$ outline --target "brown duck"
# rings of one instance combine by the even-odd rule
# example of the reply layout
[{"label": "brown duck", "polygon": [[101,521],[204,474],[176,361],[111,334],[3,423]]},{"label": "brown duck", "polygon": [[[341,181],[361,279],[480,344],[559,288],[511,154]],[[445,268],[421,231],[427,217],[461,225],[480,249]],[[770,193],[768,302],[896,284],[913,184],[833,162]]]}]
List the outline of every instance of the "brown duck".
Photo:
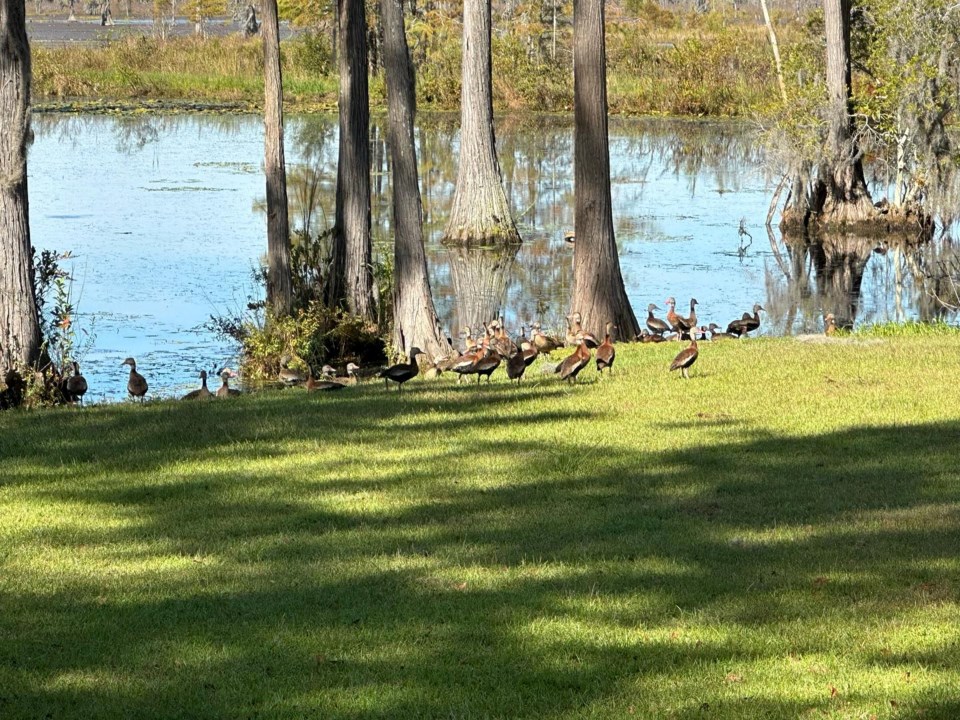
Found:
[{"label": "brown duck", "polygon": [[581,340],[573,354],[564,359],[557,369],[560,375],[561,380],[567,380],[575,382],[579,373],[589,362],[591,358],[591,354],[589,349],[585,342]]},{"label": "brown duck", "polygon": [[741,318],[730,322],[727,327],[727,332],[736,335],[741,336],[759,328],[760,322],[759,312],[765,309],[760,305],[756,303],[753,307],[753,316],[745,312]]},{"label": "brown duck", "polygon": [[213,397],[213,395],[209,390],[207,384],[207,374],[206,370],[202,370],[198,373],[201,380],[201,387],[188,393],[182,397],[182,400],[207,400]]},{"label": "brown duck", "polygon": [[834,336],[837,330],[837,326],[835,321],[835,317],[833,313],[828,313],[825,317],[825,336]]},{"label": "brown duck", "polygon": [[563,345],[563,344],[558,338],[545,335],[542,331],[539,323],[532,325],[532,341],[534,346],[540,353],[549,354]]},{"label": "brown duck", "polygon": [[646,322],[647,327],[652,334],[661,336],[670,330],[670,326],[663,320],[654,316],[654,310],[661,310],[658,306],[652,303],[648,305],[648,314]]},{"label": "brown duck", "polygon": [[148,385],[144,376],[137,372],[135,359],[131,357],[127,357],[121,365],[129,365],[130,371],[127,386],[128,392],[131,397],[143,401],[148,389]]},{"label": "brown duck", "polygon": [[574,312],[569,318],[571,321],[570,328],[573,333],[575,343],[582,341],[590,349],[596,348],[600,345],[600,341],[591,333],[583,330],[582,325],[582,315],[578,312]]},{"label": "brown duck", "polygon": [[224,368],[219,373],[222,383],[221,387],[216,392],[217,398],[223,398],[239,396],[242,392],[238,389],[232,388],[229,387],[229,379],[238,376],[233,371],[228,368]]},{"label": "brown duck", "polygon": [[611,330],[615,330],[617,326],[611,322],[607,322],[605,328],[606,331],[604,341],[598,347],[596,353],[596,365],[598,372],[602,373],[603,369],[608,369],[612,373],[616,352],[612,339]]},{"label": "brown duck", "polygon": [[683,350],[675,357],[670,366],[670,371],[681,369],[681,375],[686,379],[689,379],[688,371],[691,366],[695,363],[698,356],[698,348],[695,334],[689,346]]},{"label": "brown duck", "polygon": [[87,392],[88,386],[86,379],[80,373],[79,364],[75,361],[72,362],[73,374],[65,380],[64,384],[65,396],[68,402],[73,402],[78,401],[82,404],[83,395]]},{"label": "brown duck", "polygon": [[690,314],[686,317],[676,315],[676,321],[681,333],[688,333],[697,327],[697,320],[698,320],[695,309],[698,302],[695,298],[691,298],[690,303]]}]

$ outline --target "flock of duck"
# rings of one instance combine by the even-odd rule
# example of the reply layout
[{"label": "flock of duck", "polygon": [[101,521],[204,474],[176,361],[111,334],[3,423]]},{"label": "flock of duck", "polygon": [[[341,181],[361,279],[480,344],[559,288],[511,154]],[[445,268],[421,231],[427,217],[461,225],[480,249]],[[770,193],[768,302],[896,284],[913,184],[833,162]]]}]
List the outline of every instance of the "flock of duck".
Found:
[{"label": "flock of duck", "polygon": [[[486,324],[480,338],[474,338],[469,327],[462,328],[463,352],[425,363],[425,375],[434,377],[448,371],[457,374],[460,383],[465,376],[476,375],[478,384],[484,375],[489,383],[492,374],[503,364],[508,379],[520,383],[527,368],[541,355],[547,356],[564,347],[573,347],[574,351],[559,362],[545,362],[542,366],[544,374],[558,374],[561,380],[575,382],[580,372],[593,361],[598,372],[612,372],[616,358],[614,336],[617,326],[608,321],[602,340],[582,328],[582,315],[576,312],[567,317],[567,333],[563,339],[543,333],[539,323],[531,324],[529,337],[523,325],[518,337],[511,339],[506,332],[502,316]],[[742,338],[759,328],[761,305],[755,304],[752,311],[730,322],[724,331],[718,324],[699,325],[696,310],[698,300],[691,298],[687,316],[677,314],[675,298],[665,300],[667,310],[664,318],[657,317],[654,312],[662,310],[654,303],[649,304],[645,327],[635,339],[642,343],[655,343],[686,339],[690,344],[679,352],[670,364],[669,371],[679,370],[686,379],[699,354],[698,341]],[[302,373],[288,367],[289,357],[283,358],[277,380],[284,386],[302,386],[309,391],[334,391],[356,384],[360,377],[375,375],[383,379],[386,386],[395,383],[401,393],[404,383],[421,373],[421,364],[417,358],[425,352],[415,347],[410,351],[409,360],[365,373],[354,363],[347,363],[344,376],[337,376],[337,370],[329,365],[323,365],[320,378],[315,378],[309,368]],[[206,369],[199,372],[201,387],[184,395],[182,400],[200,400],[232,397],[240,394],[240,390],[230,387],[229,382],[238,375],[228,367],[217,372],[222,384],[214,391],[208,387]],[[77,363],[72,362],[73,373],[63,380],[60,390],[68,402],[81,402],[88,387]],[[130,398],[143,401],[149,388],[146,378],[138,371],[135,359],[128,356],[121,365],[130,367],[127,388]],[[828,315],[827,335],[834,328]]]}]

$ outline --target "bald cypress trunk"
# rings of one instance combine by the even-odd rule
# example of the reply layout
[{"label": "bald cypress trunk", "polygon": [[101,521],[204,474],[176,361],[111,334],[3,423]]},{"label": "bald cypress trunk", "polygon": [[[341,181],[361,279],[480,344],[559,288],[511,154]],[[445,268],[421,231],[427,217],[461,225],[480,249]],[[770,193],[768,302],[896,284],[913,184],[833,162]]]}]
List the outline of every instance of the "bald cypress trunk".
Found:
[{"label": "bald cypress trunk", "polygon": [[826,156],[820,167],[818,186],[814,193],[817,221],[822,224],[853,224],[874,219],[876,214],[864,177],[861,153],[854,136],[853,120],[850,44],[851,0],[824,0],[824,17],[826,40],[826,81],[828,93],[827,117],[828,129]]},{"label": "bald cypress trunk", "polygon": [[508,244],[520,242],[520,236],[513,220],[508,201],[502,186],[501,172],[496,154],[492,99],[491,0],[464,0],[463,16],[461,114],[461,133],[458,175],[451,210],[444,232],[444,242],[468,244]]},{"label": "bald cypress trunk", "polygon": [[604,33],[604,0],[575,0],[574,9],[575,175],[575,230],[574,279],[571,311],[582,313],[584,328],[598,335],[602,334],[606,322],[614,322],[619,328],[619,337],[633,339],[640,330],[625,291],[615,239],[611,201]]},{"label": "bald cypress trunk", "polygon": [[369,130],[369,111],[365,9],[363,0],[338,0],[339,47],[339,149],[336,200],[336,214],[331,265],[326,294],[327,304],[342,306],[353,315],[372,321],[376,319],[372,269]]},{"label": "bald cypress trunk", "polygon": [[30,53],[25,23],[25,4],[23,0],[0,0],[0,370],[4,371],[17,365],[34,363],[38,358],[40,346],[39,320],[35,296],[32,249],[30,240],[27,173],[27,147],[32,139],[30,120],[30,84],[31,70]]},{"label": "bald cypress trunk", "polygon": [[262,29],[264,55],[265,91],[264,121],[265,125],[265,160],[268,250],[267,301],[275,317],[288,315],[292,308],[292,287],[289,228],[283,135],[282,80],[280,61],[277,4],[276,0],[265,0],[263,6]]},{"label": "bald cypress trunk", "polygon": [[414,134],[415,100],[414,74],[406,38],[401,0],[381,0],[381,15],[384,33],[384,64],[386,73],[388,112],[388,134],[392,171],[394,229],[395,233],[393,305],[394,309],[393,346],[406,354],[415,346],[423,350],[432,358],[448,355],[452,349],[441,328],[433,300],[429,281],[423,240],[422,209]]}]

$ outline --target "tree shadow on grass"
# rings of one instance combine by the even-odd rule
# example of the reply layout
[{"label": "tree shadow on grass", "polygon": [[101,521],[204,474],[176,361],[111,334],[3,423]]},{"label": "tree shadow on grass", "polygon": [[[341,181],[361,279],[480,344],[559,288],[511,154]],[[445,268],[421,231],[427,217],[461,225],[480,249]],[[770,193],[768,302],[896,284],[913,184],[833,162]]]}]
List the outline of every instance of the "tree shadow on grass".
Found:
[{"label": "tree shadow on grass", "polygon": [[[131,522],[71,532],[54,529],[30,541],[95,560],[88,573],[7,587],[0,599],[0,711],[6,717],[610,717],[636,712],[637,717],[795,718],[808,713],[888,717],[958,717],[953,687],[960,656],[956,635],[934,636],[960,595],[955,553],[960,539],[960,494],[952,467],[960,452],[960,424],[860,428],[802,439],[755,433],[697,452],[689,448],[650,454],[612,446],[589,454],[574,440],[544,444],[532,438],[491,442],[480,436],[385,472],[348,458],[301,460],[298,469],[263,467],[245,474],[216,468],[216,437],[230,433],[232,459],[285,459],[288,443],[350,437],[363,452],[388,451],[391,439],[409,449],[437,412],[450,422],[471,422],[474,409],[426,392],[405,394],[401,405],[361,391],[347,407],[335,402],[259,404],[257,417],[245,417],[243,404],[196,408],[212,425],[147,415],[146,427],[129,428],[130,408],[96,421],[97,434],[63,420],[57,449],[26,443],[13,485],[39,498],[120,511]],[[168,482],[131,487],[130,479],[74,486],[49,482],[69,449],[81,464],[103,461],[107,472],[168,476]],[[526,395],[491,389],[484,402],[512,404],[505,426],[536,423],[541,389]],[[162,432],[164,444],[183,436],[181,452],[157,451],[132,468],[127,464],[150,432]],[[589,422],[579,413],[546,412],[551,421]],[[894,679],[910,673],[924,678],[921,690]],[[841,685],[862,672],[861,687]],[[19,551],[7,548],[6,565]],[[333,416],[333,427],[315,422]]]}]

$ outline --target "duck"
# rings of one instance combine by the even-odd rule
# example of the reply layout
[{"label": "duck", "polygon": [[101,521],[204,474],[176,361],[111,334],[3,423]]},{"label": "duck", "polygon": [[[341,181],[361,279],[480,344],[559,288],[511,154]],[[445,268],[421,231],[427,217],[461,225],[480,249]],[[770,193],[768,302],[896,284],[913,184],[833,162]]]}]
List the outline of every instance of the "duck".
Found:
[{"label": "duck", "polygon": [[837,331],[837,326],[835,321],[835,317],[833,313],[829,313],[824,317],[825,329],[825,335],[829,337],[835,335]]},{"label": "duck", "polygon": [[664,342],[669,338],[666,336],[661,334],[657,334],[649,332],[644,328],[637,337],[637,340],[642,343],[659,343]]},{"label": "duck", "polygon": [[285,354],[281,359],[281,367],[278,373],[278,378],[281,383],[287,386],[291,386],[301,384],[306,379],[303,374],[288,367],[291,357]]},{"label": "duck", "polygon": [[691,329],[697,328],[697,317],[695,307],[699,302],[694,298],[691,298],[690,303],[690,312],[689,316],[685,317],[677,315],[676,320],[678,326],[682,332],[689,333]]},{"label": "duck", "polygon": [[753,305],[753,316],[745,312],[741,318],[730,322],[727,327],[727,332],[741,336],[759,328],[760,322],[759,311],[764,311],[764,308],[758,304]]},{"label": "duck", "polygon": [[739,339],[740,336],[736,334],[727,332],[721,332],[721,327],[715,323],[710,323],[707,329],[710,334],[710,340],[714,341],[732,339]]},{"label": "duck", "polygon": [[597,348],[595,361],[598,372],[602,373],[603,369],[608,369],[612,373],[614,363],[616,355],[616,350],[612,340],[611,330],[615,330],[617,326],[611,322],[607,322],[605,328],[605,336],[604,340]]},{"label": "duck", "polygon": [[499,321],[495,321],[496,324],[491,343],[492,348],[502,357],[510,357],[519,348],[506,334],[501,317]]},{"label": "duck", "polygon": [[206,400],[214,396],[209,390],[207,384],[207,374],[206,370],[202,370],[198,373],[201,380],[201,387],[188,393],[182,397],[182,400]]},{"label": "duck", "polygon": [[127,387],[129,395],[133,398],[143,401],[148,389],[148,384],[144,376],[137,372],[137,366],[134,358],[128,356],[120,365],[128,365],[130,369]]},{"label": "duck", "polygon": [[388,386],[391,381],[398,384],[398,391],[402,393],[402,384],[416,376],[419,372],[419,366],[417,362],[417,356],[426,354],[417,347],[412,347],[409,354],[410,361],[407,363],[398,363],[383,370],[379,374],[385,381],[385,386]]},{"label": "duck", "polygon": [[473,372],[477,375],[479,384],[481,376],[485,375],[489,383],[492,373],[498,368],[502,361],[502,356],[492,348],[486,348],[482,357],[474,364]]},{"label": "duck", "polygon": [[228,368],[223,368],[218,374],[222,382],[221,386],[216,392],[216,398],[223,398],[239,396],[242,392],[238,389],[232,388],[229,387],[229,379],[238,375]]},{"label": "duck", "polygon": [[589,362],[591,358],[591,353],[585,341],[581,340],[578,344],[574,353],[569,356],[561,362],[557,369],[560,375],[561,380],[568,380],[575,383],[579,373]]},{"label": "duck", "polygon": [[88,385],[86,379],[81,375],[78,362],[72,361],[73,374],[64,381],[64,395],[69,402],[78,401],[82,404],[83,395],[88,391]]},{"label": "duck", "polygon": [[[318,380],[313,377],[312,369],[308,368],[307,377],[304,386],[307,392],[322,391],[331,391],[342,390],[346,385],[330,378],[336,372],[331,366],[324,366],[321,370],[321,375],[323,379]],[[328,375],[326,371],[327,367],[332,373]]]},{"label": "duck", "polygon": [[655,310],[659,311],[661,309],[655,304],[651,302],[648,306],[648,314],[646,322],[647,327],[652,334],[661,336],[670,330],[670,326],[663,320],[654,316],[654,312]]},{"label": "duck", "polygon": [[557,338],[545,335],[542,331],[540,323],[534,323],[532,326],[532,344],[540,353],[549,354],[564,344]]},{"label": "duck", "polygon": [[680,369],[683,378],[689,379],[688,371],[691,366],[695,363],[698,356],[698,348],[695,334],[689,346],[683,350],[675,357],[670,366],[670,371]]},{"label": "duck", "polygon": [[448,367],[443,368],[458,374],[458,384],[463,381],[463,376],[471,374],[474,366],[486,353],[486,348],[478,348],[460,355],[454,358],[447,363]]},{"label": "duck", "polygon": [[679,333],[681,329],[678,322],[680,317],[675,311],[676,301],[674,297],[668,297],[665,302],[667,306],[666,320],[672,331]]},{"label": "duck", "polygon": [[528,365],[524,351],[518,349],[514,354],[508,357],[505,368],[507,376],[509,380],[517,380],[518,386]]},{"label": "duck", "polygon": [[591,333],[587,332],[582,329],[582,316],[579,312],[575,312],[569,317],[572,320],[571,329],[574,333],[574,344],[578,344],[581,340],[590,349],[596,348],[600,345],[600,341]]}]

